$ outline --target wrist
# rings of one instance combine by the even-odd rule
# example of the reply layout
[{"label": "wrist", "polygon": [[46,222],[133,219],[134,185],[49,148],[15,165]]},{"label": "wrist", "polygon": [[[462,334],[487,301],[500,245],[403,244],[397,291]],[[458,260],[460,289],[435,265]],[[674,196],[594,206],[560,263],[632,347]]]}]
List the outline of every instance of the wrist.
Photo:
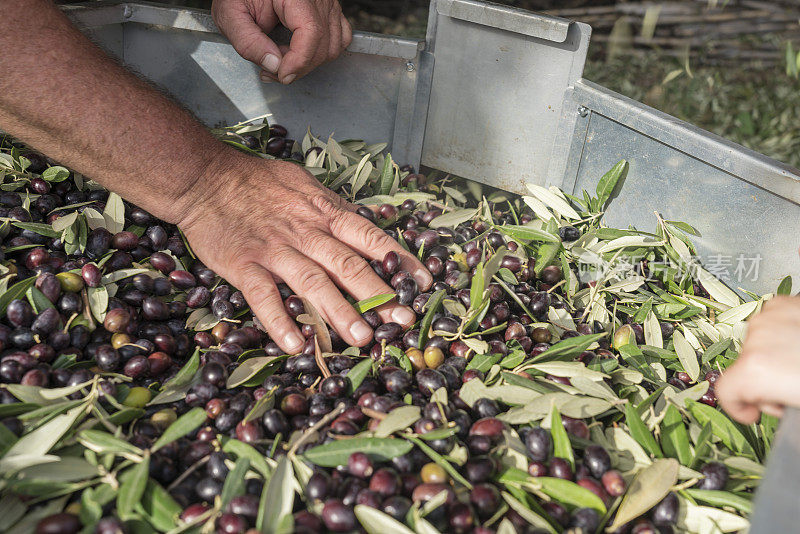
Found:
[{"label": "wrist", "polygon": [[223,143],[215,143],[213,149],[204,151],[204,155],[194,169],[185,174],[185,183],[169,209],[170,213],[169,218],[164,218],[182,228],[190,225],[195,220],[210,212],[213,206],[221,203],[225,204],[228,190],[235,187],[257,160],[252,157],[243,154]]}]

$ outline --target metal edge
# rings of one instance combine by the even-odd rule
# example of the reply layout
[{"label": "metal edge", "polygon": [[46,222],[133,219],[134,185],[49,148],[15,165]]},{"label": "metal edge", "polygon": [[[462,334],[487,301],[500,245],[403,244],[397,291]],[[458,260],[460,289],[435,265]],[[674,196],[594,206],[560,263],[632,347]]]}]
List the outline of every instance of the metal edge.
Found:
[{"label": "metal edge", "polygon": [[566,173],[575,135],[579,135],[577,123],[579,116],[574,97],[574,85],[582,78],[591,37],[592,28],[588,24],[575,22],[569,31],[578,33],[579,45],[577,53],[572,56],[578,60],[573,63],[562,101],[558,130],[555,137],[551,151],[545,182],[546,186],[555,185],[566,191],[567,180]]},{"label": "metal edge", "polygon": [[416,59],[407,63],[407,70],[412,75],[404,77],[400,84],[398,98],[398,103],[392,145],[392,152],[396,161],[411,165],[418,168],[420,164],[430,95],[434,62],[433,55],[421,50]]},{"label": "metal edge", "polygon": [[579,107],[574,98],[574,91],[571,87],[567,92],[562,110],[562,123],[565,127],[560,127],[559,133],[548,170],[548,178],[546,186],[554,185],[567,192],[574,194],[587,135],[591,122],[592,113],[587,109]]},{"label": "metal edge", "polygon": [[[168,6],[144,1],[130,2],[121,2],[110,0],[96,2],[85,2],[64,7],[64,12],[80,27],[89,28],[111,24],[129,22],[168,27],[183,30],[220,34],[208,10]],[[424,41],[420,40],[359,31],[354,31],[353,40],[347,50],[352,53],[361,53],[409,60],[413,60],[424,46]],[[279,42],[286,42],[288,33],[284,28],[279,28],[269,34]]]},{"label": "metal edge", "polygon": [[534,13],[524,10],[488,2],[473,0],[437,0],[435,11],[441,15],[538,38],[561,43],[567,39],[568,31],[572,21],[566,19]]},{"label": "metal edge", "polygon": [[584,79],[575,84],[573,96],[576,103],[607,118],[732,175],[744,181],[800,205],[800,170],[794,168],[664,113]]}]

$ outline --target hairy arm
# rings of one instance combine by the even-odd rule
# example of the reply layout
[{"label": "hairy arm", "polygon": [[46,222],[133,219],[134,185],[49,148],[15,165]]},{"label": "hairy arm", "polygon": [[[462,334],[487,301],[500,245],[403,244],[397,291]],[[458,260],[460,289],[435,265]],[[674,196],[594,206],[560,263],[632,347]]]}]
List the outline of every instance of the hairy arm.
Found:
[{"label": "hairy arm", "polygon": [[[307,298],[349,344],[362,346],[372,338],[372,329],[342,296],[340,288],[359,300],[392,291],[363,258],[380,259],[391,250],[399,254],[403,268],[411,272],[424,289],[433,281],[420,262],[374,225],[354,213],[354,208],[318,183],[307,171],[292,163],[262,160],[240,153],[213,138],[200,123],[160,93],[110,59],[78,31],[51,1],[43,0],[0,0],[0,50],[15,52],[0,54],[0,128],[91,178],[162,219],[180,225],[201,261],[242,290],[250,305],[271,336],[286,352],[298,352],[305,342],[293,320],[287,314],[274,280],[282,279],[299,295]],[[407,307],[391,304],[378,311],[384,320],[409,325],[416,315]]]}]

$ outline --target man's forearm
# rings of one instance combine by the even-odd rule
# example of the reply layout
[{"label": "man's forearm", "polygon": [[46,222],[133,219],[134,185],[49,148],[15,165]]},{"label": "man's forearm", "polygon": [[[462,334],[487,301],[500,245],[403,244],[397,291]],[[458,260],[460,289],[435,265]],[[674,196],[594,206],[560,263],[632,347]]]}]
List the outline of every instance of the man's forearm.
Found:
[{"label": "man's forearm", "polygon": [[205,128],[172,101],[120,66],[80,33],[51,1],[45,0],[0,0],[0,49],[6,51],[0,58],[0,128],[167,220],[176,223],[193,195],[188,194],[198,177],[213,174],[213,163],[223,151],[236,152],[212,137]]}]

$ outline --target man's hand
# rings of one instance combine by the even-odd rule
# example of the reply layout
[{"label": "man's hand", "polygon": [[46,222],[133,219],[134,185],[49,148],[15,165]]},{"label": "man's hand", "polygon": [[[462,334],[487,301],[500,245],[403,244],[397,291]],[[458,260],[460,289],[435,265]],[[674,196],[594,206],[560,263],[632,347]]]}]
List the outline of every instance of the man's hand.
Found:
[{"label": "man's hand", "polygon": [[[352,30],[344,16],[337,0],[213,0],[212,15],[218,27],[242,57],[261,67],[261,80],[266,81],[277,80],[286,85],[305,75],[316,67],[339,56],[352,41]],[[266,35],[280,23],[293,32],[289,47],[279,47]]]},{"label": "man's hand", "polygon": [[[190,194],[193,198],[179,224],[199,258],[212,269],[243,291],[248,303],[275,342],[288,353],[296,353],[302,348],[304,340],[295,323],[287,314],[275,282],[276,276],[284,280],[299,295],[308,299],[324,318],[348,344],[360,346],[371,340],[372,330],[342,295],[337,285],[358,300],[393,291],[374,271],[364,258],[381,260],[391,250],[401,257],[401,267],[410,272],[423,289],[431,285],[432,277],[418,260],[376,226],[354,212],[355,208],[327,189],[299,165],[280,161],[266,161],[242,155],[231,162],[227,155],[226,170],[198,182]],[[415,312],[404,306],[388,304],[378,310],[383,322],[392,321],[408,326],[416,320]]]},{"label": "man's hand", "polygon": [[722,376],[716,386],[717,396],[724,409],[733,417],[743,423],[749,424],[758,420],[760,412],[781,416],[784,406],[800,406],[800,297],[777,297],[766,303],[763,311],[749,322],[747,335],[739,359]]}]

